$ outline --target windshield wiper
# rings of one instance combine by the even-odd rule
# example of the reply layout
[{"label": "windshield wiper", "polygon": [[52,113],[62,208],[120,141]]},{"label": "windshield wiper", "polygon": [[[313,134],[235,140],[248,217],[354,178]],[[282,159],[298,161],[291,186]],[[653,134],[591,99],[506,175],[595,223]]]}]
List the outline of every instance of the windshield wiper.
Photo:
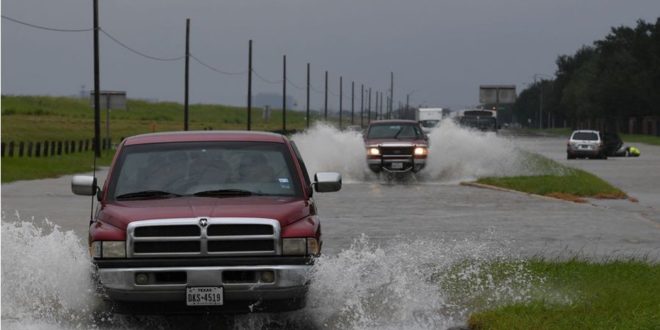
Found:
[{"label": "windshield wiper", "polygon": [[221,197],[242,196],[261,195],[261,194],[246,190],[236,189],[221,189],[217,190],[210,190],[197,192],[193,194],[193,196],[204,197]]},{"label": "windshield wiper", "polygon": [[399,134],[403,131],[403,127],[401,127],[393,137],[394,139],[398,139]]},{"label": "windshield wiper", "polygon": [[141,191],[128,193],[117,196],[116,199],[120,200],[121,199],[144,199],[159,198],[163,198],[180,197],[181,195],[169,192],[157,190],[144,190],[146,191]]}]

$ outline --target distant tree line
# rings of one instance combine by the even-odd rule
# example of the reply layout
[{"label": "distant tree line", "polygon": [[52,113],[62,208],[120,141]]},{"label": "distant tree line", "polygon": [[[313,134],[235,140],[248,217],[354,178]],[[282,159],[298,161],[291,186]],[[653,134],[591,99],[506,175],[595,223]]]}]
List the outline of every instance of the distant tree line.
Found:
[{"label": "distant tree line", "polygon": [[554,79],[543,79],[536,81],[521,92],[513,108],[514,114],[520,123],[532,122],[531,126],[538,127],[540,119],[543,127],[557,127],[566,125],[575,128],[592,128],[627,132],[635,129],[634,121],[639,123],[652,117],[653,122],[652,134],[660,134],[660,79],[660,17],[654,24],[639,20],[636,27],[616,27],[602,40],[595,41],[593,46],[584,46],[572,55],[560,55],[556,61],[557,68]]}]

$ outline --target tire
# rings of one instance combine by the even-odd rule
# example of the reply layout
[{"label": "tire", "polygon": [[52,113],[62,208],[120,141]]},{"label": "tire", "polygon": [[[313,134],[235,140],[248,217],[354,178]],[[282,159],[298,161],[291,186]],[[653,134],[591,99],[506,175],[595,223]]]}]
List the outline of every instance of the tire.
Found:
[{"label": "tire", "polygon": [[570,160],[575,159],[575,156],[573,156],[567,153],[567,160]]}]

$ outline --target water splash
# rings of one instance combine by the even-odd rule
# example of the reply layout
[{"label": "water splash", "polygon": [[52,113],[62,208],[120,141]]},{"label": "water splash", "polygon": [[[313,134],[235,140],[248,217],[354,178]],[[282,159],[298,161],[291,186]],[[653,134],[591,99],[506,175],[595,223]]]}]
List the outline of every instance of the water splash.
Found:
[{"label": "water splash", "polygon": [[[451,183],[475,179],[488,176],[506,176],[552,174],[563,174],[562,169],[521,150],[517,148],[513,141],[493,132],[483,132],[459,126],[450,120],[445,120],[429,134],[430,149],[426,168],[416,175],[417,182],[432,182]],[[309,130],[292,136],[292,140],[296,142],[305,161],[310,175],[320,171],[339,171],[346,182],[378,181],[378,176],[370,172],[366,165],[366,152],[361,132],[349,131],[340,131],[326,124],[318,123]]]},{"label": "water splash", "polygon": [[2,222],[2,310],[3,326],[22,328],[31,323],[31,328],[51,328],[55,325],[67,324],[67,327],[78,324],[86,324],[96,303],[91,280],[91,264],[85,249],[76,235],[72,231],[65,232],[46,219],[39,223],[21,220],[19,214],[16,215],[17,221],[7,221],[3,211]]},{"label": "water splash", "polygon": [[295,142],[298,147],[307,167],[310,176],[317,172],[326,171],[341,172],[344,182],[360,182],[369,180],[375,177],[368,169],[366,165],[366,150],[364,146],[364,142],[360,133],[355,131],[341,131],[329,125],[319,122],[310,129],[292,136],[291,139]]},{"label": "water splash", "polygon": [[[251,315],[239,318],[236,325],[242,329],[256,328],[337,329],[444,329],[454,326],[463,326],[470,312],[513,302],[522,302],[530,300],[543,280],[530,273],[522,260],[511,257],[511,252],[493,243],[483,243],[491,238],[479,237],[462,240],[428,239],[402,240],[386,245],[377,245],[363,235],[347,249],[334,256],[323,256],[316,263],[307,306],[303,311],[281,315]],[[508,262],[508,270],[492,274],[491,265],[495,262]]]},{"label": "water splash", "polygon": [[[236,329],[311,329],[439,329],[463,324],[471,312],[505,303],[528,301],[543,282],[528,271],[524,262],[516,258],[496,234],[491,232],[460,240],[437,238],[401,239],[379,244],[363,235],[349,247],[335,255],[322,256],[315,265],[306,308],[295,312],[279,314],[252,314],[237,316],[232,327]],[[103,306],[90,281],[91,266],[85,247],[73,232],[65,232],[47,220],[40,223],[32,221],[6,221],[3,214],[2,230],[2,327],[10,329],[69,329],[73,328],[138,329],[144,326],[166,329],[174,329],[187,324],[195,324],[200,328],[217,328],[225,319],[212,316],[199,317],[161,316],[127,317],[113,314]],[[494,273],[489,265],[503,260],[514,265],[505,273]]]}]

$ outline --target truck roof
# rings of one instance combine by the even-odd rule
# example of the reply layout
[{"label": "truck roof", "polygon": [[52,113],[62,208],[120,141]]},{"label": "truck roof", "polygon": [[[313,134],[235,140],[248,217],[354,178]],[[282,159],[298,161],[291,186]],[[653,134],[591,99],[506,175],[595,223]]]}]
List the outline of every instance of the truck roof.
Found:
[{"label": "truck roof", "polygon": [[261,142],[270,142],[283,143],[287,140],[283,135],[269,132],[251,131],[179,131],[175,132],[164,132],[144,134],[129,137],[125,139],[124,144],[131,145],[157,143],[182,142],[215,141],[238,141]]},{"label": "truck roof", "polygon": [[400,123],[413,124],[417,124],[418,122],[414,120],[398,119],[390,119],[388,120],[380,120],[372,121],[368,124],[370,125],[377,124],[395,124]]}]

